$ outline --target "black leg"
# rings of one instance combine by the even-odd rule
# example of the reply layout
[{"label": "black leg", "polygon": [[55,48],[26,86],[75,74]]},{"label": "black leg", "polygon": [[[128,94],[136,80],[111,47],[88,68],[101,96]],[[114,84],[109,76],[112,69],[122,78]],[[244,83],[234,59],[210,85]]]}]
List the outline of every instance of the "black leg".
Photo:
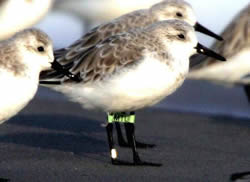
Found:
[{"label": "black leg", "polygon": [[250,102],[250,85],[245,85],[244,88],[246,94],[248,99],[249,104]]},{"label": "black leg", "polygon": [[110,151],[111,161],[113,164],[113,160],[118,157],[114,155],[116,155],[116,149],[114,149],[113,134],[113,125],[112,123],[108,123],[108,125],[106,127],[107,134],[109,146]]},{"label": "black leg", "polygon": [[132,147],[133,155],[134,165],[152,166],[161,166],[161,164],[153,163],[149,162],[145,162],[141,160],[137,151],[134,132],[135,131],[134,126],[134,124],[132,123],[125,123],[126,135],[127,133],[128,141],[131,143]]},{"label": "black leg", "polygon": [[[119,146],[122,147],[130,147],[133,145],[130,142],[126,142],[123,136],[121,129],[120,124],[119,122],[115,122],[117,133],[117,137]],[[137,148],[142,148],[144,149],[148,148],[152,148],[156,146],[153,144],[148,144],[136,141],[136,144]],[[130,112],[129,117],[134,116],[135,119],[135,112]],[[128,136],[127,137],[128,139]]]},{"label": "black leg", "polygon": [[[156,146],[155,144],[148,144],[140,142],[139,143],[136,139],[135,141],[136,147],[139,148],[145,149],[148,148],[152,148]],[[127,131],[126,133],[128,142],[128,146],[132,147],[133,143],[132,145],[131,140],[129,140],[129,137]],[[133,126],[135,127],[134,124]]]},{"label": "black leg", "polygon": [[112,123],[108,123],[108,126],[107,124],[106,128],[108,139],[109,147],[110,151],[111,161],[113,165],[131,165],[133,164],[125,161],[122,161],[117,159],[117,152],[115,148],[114,149],[113,134],[113,125]]},{"label": "black leg", "polygon": [[[156,146],[153,144],[148,144],[140,142],[139,143],[136,139],[135,141],[137,149],[138,148],[145,148],[143,149],[148,148],[152,148]],[[133,116],[134,116],[135,119],[135,112],[133,111],[131,112],[130,113],[130,117]],[[132,144],[133,143],[129,142],[129,145],[132,146]],[[128,134],[127,137],[128,139]],[[126,133],[127,135],[127,132]]]},{"label": "black leg", "polygon": [[124,147],[130,147],[130,145],[126,142],[124,138],[121,130],[120,123],[119,122],[115,122],[116,129],[117,133],[117,137],[119,146]]}]

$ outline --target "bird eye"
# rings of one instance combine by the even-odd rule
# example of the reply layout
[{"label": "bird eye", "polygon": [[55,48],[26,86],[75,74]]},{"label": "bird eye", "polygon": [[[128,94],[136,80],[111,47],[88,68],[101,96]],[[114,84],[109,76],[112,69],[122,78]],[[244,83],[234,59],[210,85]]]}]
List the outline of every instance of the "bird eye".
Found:
[{"label": "bird eye", "polygon": [[185,39],[185,36],[183,34],[179,34],[178,37],[181,39]]},{"label": "bird eye", "polygon": [[40,52],[44,52],[45,50],[43,46],[39,46],[38,48],[37,46],[37,50]]},{"label": "bird eye", "polygon": [[177,11],[176,16],[180,17],[183,17],[182,13],[178,12]]}]

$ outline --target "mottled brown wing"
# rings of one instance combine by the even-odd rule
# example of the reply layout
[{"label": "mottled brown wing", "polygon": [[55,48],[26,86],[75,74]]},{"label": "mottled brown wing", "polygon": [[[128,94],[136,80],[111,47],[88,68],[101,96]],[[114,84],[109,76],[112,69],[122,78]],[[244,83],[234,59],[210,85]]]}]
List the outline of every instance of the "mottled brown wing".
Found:
[{"label": "mottled brown wing", "polygon": [[[54,53],[55,58],[61,65],[65,65],[70,67],[76,64],[85,53],[94,46],[111,36],[120,33],[125,32],[133,28],[139,27],[143,27],[146,25],[150,24],[154,21],[153,17],[147,18],[148,14],[147,10],[139,10],[132,13],[126,14],[112,21],[112,22],[101,25],[93,29],[88,33],[74,43],[69,47],[57,50]],[[41,73],[40,78],[41,79],[61,78],[64,75],[57,74],[59,73],[53,70],[49,70]]]},{"label": "mottled brown wing", "polygon": [[[73,67],[71,66],[77,64],[81,57],[87,53],[84,52],[87,52],[93,47],[104,40],[106,38],[117,33],[122,31],[121,28],[122,28],[119,24],[111,22],[111,23],[101,25],[97,27],[92,29],[89,33],[85,34],[85,35],[70,46],[69,47],[57,50],[54,51],[54,56],[56,61],[60,63],[62,65],[68,67]],[[43,71],[40,75],[40,79],[43,80],[43,79],[60,78],[64,77],[64,75],[52,69],[53,70]]]},{"label": "mottled brown wing", "polygon": [[[212,49],[228,59],[229,58],[234,55],[245,47],[250,46],[250,3],[244,10],[240,12],[240,13],[232,22],[232,23],[227,26],[221,36],[225,39],[222,42],[218,41],[212,46]],[[202,64],[197,67],[197,69],[217,63],[218,63],[218,61],[212,58],[206,58],[208,59],[204,60]]]},{"label": "mottled brown wing", "polygon": [[146,10],[140,10],[130,13],[126,14],[108,23],[100,25],[94,28],[89,32],[70,46],[68,48],[62,49],[55,51],[55,56],[58,62],[63,65],[71,62],[75,60],[74,59],[80,57],[78,56],[83,54],[81,53],[94,46],[111,36],[116,35],[116,34],[126,32],[132,29],[140,27],[140,28],[150,24],[154,22],[155,21],[152,17],[148,18],[148,11]]},{"label": "mottled brown wing", "polygon": [[[82,78],[82,82],[86,83],[95,81],[100,80],[107,76],[112,74],[119,69],[135,64],[144,57],[142,54],[144,47],[140,47],[139,45],[135,45],[131,40],[130,35],[125,33],[118,35],[112,36],[101,43],[97,45],[90,48],[82,54],[79,58],[77,62],[70,70],[73,74],[78,74]],[[71,79],[66,79],[65,82],[71,82]]]},{"label": "mottled brown wing", "polygon": [[83,54],[81,53],[85,51],[93,46],[94,46],[101,42],[105,39],[109,37],[118,33],[123,32],[123,27],[121,27],[119,23],[112,22],[105,24],[104,24],[97,27],[93,29],[67,48],[56,51],[55,52],[55,56],[60,63],[63,64],[67,64],[72,61],[77,57]]},{"label": "mottled brown wing", "polygon": [[[54,51],[54,59],[62,65],[68,67],[66,66],[72,67],[72,65],[76,64],[76,60],[77,62],[83,53],[84,54],[85,51],[88,50],[88,47],[92,47],[96,45],[98,42],[102,40],[101,36],[101,32],[97,30],[102,26],[94,28],[92,30],[81,38],[79,39],[71,45],[69,47],[60,49]],[[59,79],[64,77],[64,74],[60,74],[62,73],[55,71],[57,70],[50,69],[52,70],[49,70],[41,72],[40,76],[40,80],[49,79]],[[95,36],[95,41],[94,39]],[[92,39],[92,43],[91,41]]]}]

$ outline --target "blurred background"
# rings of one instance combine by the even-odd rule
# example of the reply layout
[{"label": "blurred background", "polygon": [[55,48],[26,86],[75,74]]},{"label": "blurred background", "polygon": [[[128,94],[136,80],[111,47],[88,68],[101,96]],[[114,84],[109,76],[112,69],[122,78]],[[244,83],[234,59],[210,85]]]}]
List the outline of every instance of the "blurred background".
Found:
[{"label": "blurred background", "polygon": [[[149,7],[153,4],[158,2],[161,0],[56,0],[52,9],[44,19],[34,26],[46,32],[52,39],[56,48],[66,47],[76,40],[78,39],[90,29],[99,24],[110,20],[121,15],[135,10]],[[175,93],[154,107],[183,112],[191,112],[205,114],[210,114],[226,116],[250,118],[250,104],[248,104],[247,99],[242,87],[237,86],[233,87],[225,87],[203,81],[186,80],[183,86]],[[250,0],[242,0],[238,1],[232,0],[205,0],[201,1],[195,0],[185,0],[192,5],[199,22],[214,32],[219,34],[238,12],[248,4]],[[44,88],[40,88],[37,97],[46,98],[50,98],[55,101],[59,102],[66,99],[64,96],[51,90]],[[198,34],[199,41],[206,46],[210,46],[214,40],[204,35]]]}]

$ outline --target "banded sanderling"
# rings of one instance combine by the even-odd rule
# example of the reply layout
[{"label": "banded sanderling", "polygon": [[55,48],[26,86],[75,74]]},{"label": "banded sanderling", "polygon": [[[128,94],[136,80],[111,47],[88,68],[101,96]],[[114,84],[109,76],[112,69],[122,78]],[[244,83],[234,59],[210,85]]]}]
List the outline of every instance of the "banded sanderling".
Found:
[{"label": "banded sanderling", "polygon": [[[161,20],[172,19],[177,19],[185,21],[194,26],[197,31],[200,31],[210,35],[220,40],[223,39],[199,24],[196,19],[194,12],[190,4],[182,0],[165,0],[153,5],[150,9],[139,10],[122,16],[110,22],[101,25],[93,29],[73,44],[67,48],[55,51],[55,55],[58,62],[63,65],[72,64],[76,64],[80,58],[84,55],[84,51],[102,41],[112,35],[128,31],[134,28],[142,28]],[[117,132],[118,140],[120,146],[130,146],[125,141],[122,135],[120,124],[116,123]],[[152,147],[155,146],[151,144],[147,144],[136,142],[138,147],[143,148]]]},{"label": "banded sanderling", "polygon": [[[175,91],[183,82],[189,70],[189,57],[196,53],[204,54],[221,60],[225,60],[223,57],[208,49],[198,43],[193,27],[187,23],[177,20],[165,20],[167,21],[158,22],[143,29],[133,29],[126,33],[123,33],[112,36],[102,42],[90,47],[82,52],[81,44],[73,50],[72,55],[75,59],[74,54],[80,53],[77,57],[77,63],[69,66],[69,71],[79,78],[78,82],[73,81],[59,71],[53,73],[50,77],[49,81],[59,81],[59,85],[52,88],[69,96],[71,100],[80,103],[84,108],[100,110],[108,113],[108,124],[106,128],[110,146],[111,158],[113,164],[152,165],[158,166],[158,164],[150,163],[141,161],[137,152],[134,133],[134,124],[135,118],[134,111],[146,107],[154,105]],[[117,153],[113,143],[112,130],[113,127],[112,122],[124,122],[128,140],[133,150],[134,163],[123,162],[117,159]]]}]

